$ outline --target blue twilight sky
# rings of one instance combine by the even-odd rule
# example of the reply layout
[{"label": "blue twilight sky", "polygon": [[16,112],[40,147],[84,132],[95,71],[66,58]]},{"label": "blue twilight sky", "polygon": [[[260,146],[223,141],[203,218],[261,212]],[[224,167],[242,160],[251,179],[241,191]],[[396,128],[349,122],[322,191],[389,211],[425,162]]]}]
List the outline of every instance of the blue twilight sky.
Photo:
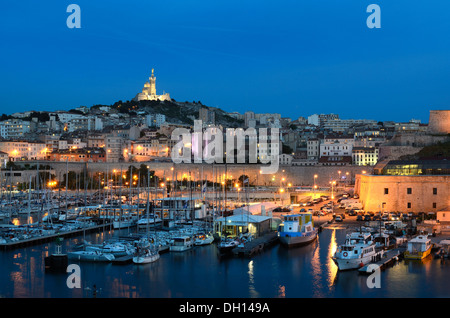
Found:
[{"label": "blue twilight sky", "polygon": [[[0,113],[34,110],[67,110],[82,105],[111,104],[119,100],[130,100],[141,90],[151,71],[155,67],[157,94],[167,92],[178,101],[200,101],[207,106],[217,106],[227,111],[276,112],[293,119],[317,113],[338,113],[341,118],[407,121],[413,118],[428,122],[429,109],[450,109],[450,0],[369,0],[283,0],[279,1],[249,0],[146,0],[109,1],[87,0],[22,0],[18,1],[3,1],[0,6]],[[81,7],[81,29],[68,29],[66,7],[73,2]],[[381,29],[368,29],[366,7],[373,2],[381,7]]]}]

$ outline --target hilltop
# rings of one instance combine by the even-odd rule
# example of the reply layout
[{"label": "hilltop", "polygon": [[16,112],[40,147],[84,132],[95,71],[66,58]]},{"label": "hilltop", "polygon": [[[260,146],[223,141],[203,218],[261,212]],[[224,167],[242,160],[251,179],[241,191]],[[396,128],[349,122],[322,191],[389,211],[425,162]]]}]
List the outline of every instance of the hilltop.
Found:
[{"label": "hilltop", "polygon": [[[166,116],[166,122],[193,125],[194,119],[198,119],[199,115],[199,110],[202,108],[206,108],[215,113],[215,121],[216,125],[221,125],[227,127],[241,127],[244,121],[229,116],[228,113],[219,108],[206,106],[199,102],[178,102],[174,100],[170,101],[152,101],[148,100],[136,101],[132,100],[127,102],[118,101],[109,106],[121,113],[126,113],[132,116],[139,116],[139,113],[144,112],[150,114],[158,113]],[[102,105],[95,105],[90,108],[96,108]]]}]

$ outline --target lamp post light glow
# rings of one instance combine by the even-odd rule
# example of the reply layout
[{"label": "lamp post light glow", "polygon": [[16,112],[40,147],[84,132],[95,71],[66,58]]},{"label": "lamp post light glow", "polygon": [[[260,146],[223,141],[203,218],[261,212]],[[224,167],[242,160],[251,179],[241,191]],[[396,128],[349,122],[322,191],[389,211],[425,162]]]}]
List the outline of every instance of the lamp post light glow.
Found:
[{"label": "lamp post light glow", "polygon": [[318,176],[316,173],[314,176],[314,185],[313,190],[314,188],[313,193],[313,198],[317,197],[316,196],[316,192],[315,194],[317,188],[316,181],[316,180],[318,177]]}]

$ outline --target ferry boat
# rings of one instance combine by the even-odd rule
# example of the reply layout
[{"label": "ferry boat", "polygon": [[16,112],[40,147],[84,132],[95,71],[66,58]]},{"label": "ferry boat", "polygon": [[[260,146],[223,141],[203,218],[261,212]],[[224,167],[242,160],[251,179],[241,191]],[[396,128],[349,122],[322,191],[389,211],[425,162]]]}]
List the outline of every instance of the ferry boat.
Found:
[{"label": "ferry boat", "polygon": [[430,255],[432,247],[431,239],[430,239],[425,235],[420,235],[410,240],[407,245],[407,249],[404,254],[404,258],[407,259],[420,259],[418,260],[425,258],[429,255]]},{"label": "ferry boat", "polygon": [[313,219],[311,213],[307,212],[308,213],[302,213],[284,216],[284,221],[279,227],[278,235],[281,243],[284,245],[289,247],[305,245],[311,243],[317,238],[318,232],[317,228],[314,228]]},{"label": "ferry boat", "polygon": [[188,250],[192,248],[194,244],[194,242],[191,236],[178,236],[173,238],[173,242],[170,246],[170,251],[175,252],[182,252]]},{"label": "ferry boat", "polygon": [[375,242],[373,241],[371,233],[367,232],[354,232],[350,234],[347,234],[345,243],[339,246],[332,258],[339,270],[348,270],[360,268],[369,263],[377,256],[382,255],[384,251],[377,251]]}]

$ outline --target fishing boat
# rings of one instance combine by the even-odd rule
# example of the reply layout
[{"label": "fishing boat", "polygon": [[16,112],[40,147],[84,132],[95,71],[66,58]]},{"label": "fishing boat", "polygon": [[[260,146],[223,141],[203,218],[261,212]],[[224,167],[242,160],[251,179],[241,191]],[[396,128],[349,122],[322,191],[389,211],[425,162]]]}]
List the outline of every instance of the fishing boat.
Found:
[{"label": "fishing boat", "polygon": [[404,258],[407,259],[423,259],[430,255],[432,247],[431,239],[429,238],[425,235],[419,235],[407,242],[407,249],[404,254]]},{"label": "fishing boat", "polygon": [[194,242],[195,245],[199,246],[203,245],[207,245],[211,244],[214,240],[214,239],[213,235],[209,234],[205,234],[201,233],[201,234],[196,235]]},{"label": "fishing boat", "polygon": [[67,253],[68,259],[72,260],[83,261],[104,262],[109,262],[115,259],[114,255],[110,253],[104,253],[100,251],[75,251]]},{"label": "fishing boat", "polygon": [[383,250],[377,252],[376,244],[373,240],[371,233],[367,232],[352,232],[346,236],[345,243],[339,246],[332,258],[339,270],[348,270],[360,268],[372,261],[377,256],[383,255]]},{"label": "fishing boat", "polygon": [[314,228],[312,213],[308,212],[284,216],[284,223],[280,224],[278,234],[280,242],[284,245],[290,247],[306,245],[312,242],[317,238],[318,232],[317,228]]},{"label": "fishing boat", "polygon": [[194,242],[191,236],[178,236],[173,238],[173,242],[170,246],[170,251],[173,252],[182,252],[190,249],[194,246]]}]

